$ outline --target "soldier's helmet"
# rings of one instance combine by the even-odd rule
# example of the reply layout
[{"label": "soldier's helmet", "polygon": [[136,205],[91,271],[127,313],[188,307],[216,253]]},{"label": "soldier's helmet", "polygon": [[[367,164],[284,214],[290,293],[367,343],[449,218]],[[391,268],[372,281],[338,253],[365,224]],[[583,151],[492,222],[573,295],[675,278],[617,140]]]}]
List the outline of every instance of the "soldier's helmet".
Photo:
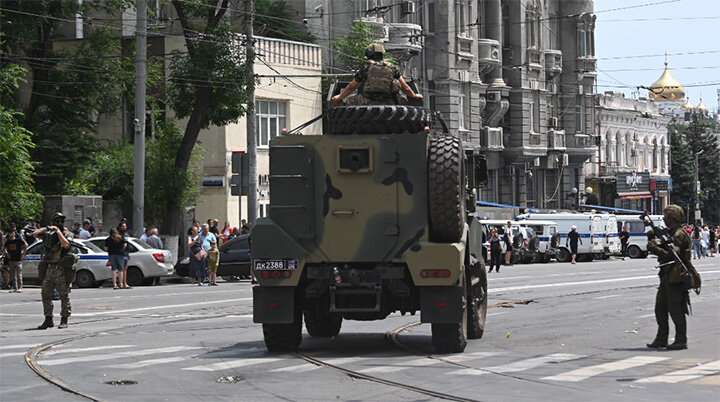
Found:
[{"label": "soldier's helmet", "polygon": [[669,205],[663,209],[663,214],[668,215],[666,216],[670,217],[675,220],[679,223],[683,222],[684,214],[682,207],[679,206],[674,204],[670,204],[672,205]]},{"label": "soldier's helmet", "polygon": [[377,43],[372,43],[365,49],[365,54],[368,59],[374,60],[378,60],[383,58],[385,54],[385,49],[381,44]]},{"label": "soldier's helmet", "polygon": [[56,212],[56,213],[52,215],[51,222],[56,223],[54,222],[60,221],[64,222],[66,218],[64,214],[60,212]]}]

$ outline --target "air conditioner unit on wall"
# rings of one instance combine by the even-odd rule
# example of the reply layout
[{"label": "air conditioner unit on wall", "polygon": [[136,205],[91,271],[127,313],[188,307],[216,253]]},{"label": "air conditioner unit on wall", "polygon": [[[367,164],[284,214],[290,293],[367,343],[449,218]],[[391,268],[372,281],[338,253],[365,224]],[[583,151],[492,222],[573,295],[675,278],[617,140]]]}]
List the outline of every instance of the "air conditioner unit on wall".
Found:
[{"label": "air conditioner unit on wall", "polygon": [[401,9],[403,14],[412,14],[416,12],[415,3],[414,1],[403,1],[401,5]]}]

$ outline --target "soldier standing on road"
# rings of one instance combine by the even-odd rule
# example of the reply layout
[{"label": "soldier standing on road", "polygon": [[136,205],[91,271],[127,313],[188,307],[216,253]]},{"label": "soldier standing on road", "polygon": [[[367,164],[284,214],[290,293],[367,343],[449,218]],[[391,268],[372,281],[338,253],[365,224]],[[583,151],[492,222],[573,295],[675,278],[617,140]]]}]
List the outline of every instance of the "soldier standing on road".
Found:
[{"label": "soldier standing on road", "polygon": [[[655,240],[655,233],[651,230],[648,234],[648,251],[656,255],[661,266],[659,274],[660,282],[656,296],[655,307],[655,315],[658,326],[657,334],[653,342],[646,345],[650,348],[659,348],[666,347],[671,350],[687,349],[686,319],[685,315],[689,313],[688,306],[689,296],[681,276],[682,268],[679,263],[672,263],[674,259],[672,253],[662,248]],[[663,220],[672,237],[672,246],[683,263],[694,273],[691,262],[691,239],[681,226],[684,214],[682,208],[676,205],[669,205],[663,211]],[[672,319],[676,330],[675,340],[673,344],[668,345],[669,328],[668,313]],[[669,262],[670,264],[662,265]]]},{"label": "soldier standing on road", "polygon": [[[45,273],[39,272],[43,280],[41,293],[45,320],[37,329],[44,329],[54,327],[52,293],[55,288],[58,292],[61,300],[61,322],[58,328],[67,328],[67,324],[71,311],[69,292],[70,278],[66,278],[66,271],[60,265],[60,261],[69,251],[71,246],[68,239],[72,237],[72,232],[63,227],[65,217],[62,213],[58,212],[52,216],[52,225],[36,230],[33,234],[36,238],[43,236],[44,253],[40,264],[45,266]],[[41,266],[37,270],[42,271]]]},{"label": "soldier standing on road", "polygon": [[359,88],[359,94],[354,97],[352,104],[357,105],[373,104],[388,105],[398,104],[398,95],[401,90],[411,99],[423,99],[422,95],[415,93],[406,82],[395,65],[384,60],[385,50],[381,44],[373,43],[367,47],[365,53],[368,60],[367,65],[356,73],[354,80],[348,85],[342,93],[333,97],[331,101],[333,107],[337,106],[340,102]]}]

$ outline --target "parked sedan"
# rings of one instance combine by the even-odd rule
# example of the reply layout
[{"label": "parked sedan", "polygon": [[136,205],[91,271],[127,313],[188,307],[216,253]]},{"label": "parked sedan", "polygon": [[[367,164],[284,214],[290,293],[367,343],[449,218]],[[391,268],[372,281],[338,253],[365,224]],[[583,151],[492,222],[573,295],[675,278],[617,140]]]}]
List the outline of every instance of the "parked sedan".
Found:
[{"label": "parked sedan", "polygon": [[[219,246],[220,256],[220,263],[218,267],[217,275],[227,280],[233,277],[250,277],[250,235],[240,235]],[[189,276],[189,256],[179,260],[176,266],[176,272],[178,276]]]},{"label": "parked sedan", "polygon": [[[172,276],[174,272],[174,268],[171,262],[171,253],[167,250],[156,249],[139,239],[131,237],[127,237],[129,254],[128,267],[128,276],[127,281],[130,286],[151,285],[156,277]],[[87,240],[96,246],[104,249],[106,237],[94,237]]]},{"label": "parked sedan", "polygon": [[[71,251],[79,256],[79,259],[75,277],[75,284],[81,288],[102,286],[103,281],[111,278],[111,270],[108,258],[107,253],[88,241],[84,240],[73,239],[71,242]],[[39,280],[38,273],[38,265],[41,259],[43,251],[42,240],[38,240],[29,247],[27,251],[25,260],[23,262],[23,279]]]}]

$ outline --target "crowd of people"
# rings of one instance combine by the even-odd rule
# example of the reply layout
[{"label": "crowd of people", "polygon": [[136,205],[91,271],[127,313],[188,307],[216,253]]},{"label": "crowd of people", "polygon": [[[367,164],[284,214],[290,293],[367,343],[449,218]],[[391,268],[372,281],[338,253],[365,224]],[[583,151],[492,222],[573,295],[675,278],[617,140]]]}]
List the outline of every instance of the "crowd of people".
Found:
[{"label": "crowd of people", "polygon": [[229,221],[226,221],[223,228],[219,229],[219,219],[208,219],[207,223],[201,225],[199,221],[194,221],[192,226],[188,230],[187,244],[190,251],[190,277],[194,286],[204,286],[206,282],[210,286],[216,286],[217,269],[220,262],[220,254],[218,247],[222,244],[240,235],[249,234],[250,228],[245,219],[241,219],[241,228],[236,227],[232,228]]},{"label": "crowd of people", "polygon": [[714,257],[718,249],[718,242],[720,239],[720,227],[693,225],[684,225],[683,228],[690,236],[692,242],[694,259],[709,257]]}]

